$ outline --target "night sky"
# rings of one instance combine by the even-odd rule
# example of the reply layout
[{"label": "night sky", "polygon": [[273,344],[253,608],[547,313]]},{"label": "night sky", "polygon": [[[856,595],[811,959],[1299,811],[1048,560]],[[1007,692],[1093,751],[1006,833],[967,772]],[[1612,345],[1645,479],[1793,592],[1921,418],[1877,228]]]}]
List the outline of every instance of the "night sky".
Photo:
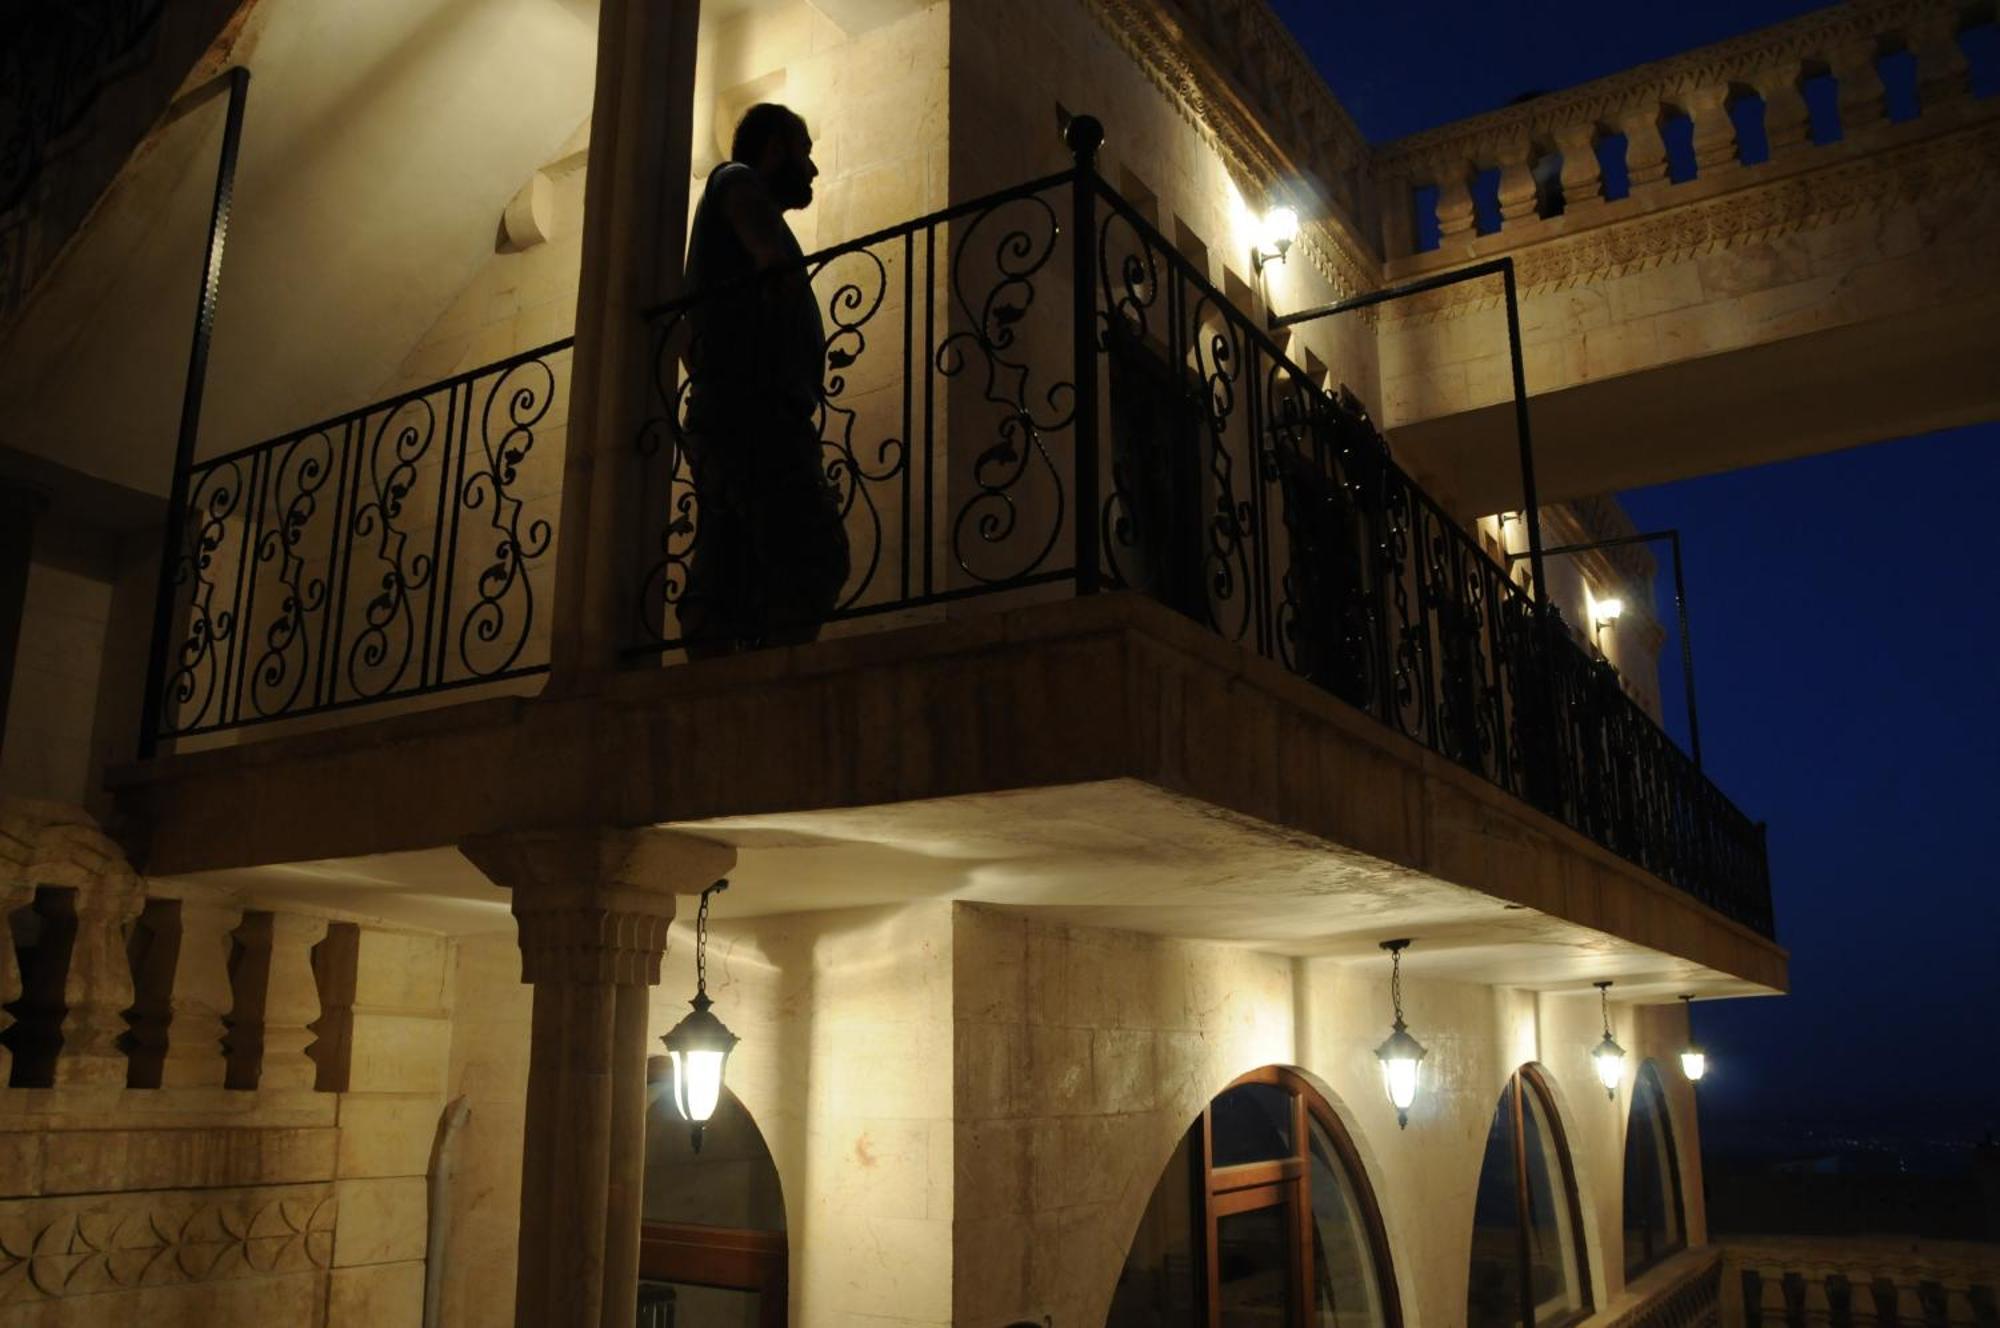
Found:
[{"label": "night sky", "polygon": [[[1992,496],[2000,492],[2000,424],[1990,424],[1622,494],[1639,528],[1682,530],[1705,754],[1709,774],[1750,816],[1768,821],[1780,941],[1791,950],[1791,996],[1706,1004],[1695,1015],[1713,1067],[1702,1092],[1704,1133],[1711,1139],[1798,1139],[1972,1140],[2000,1127],[2000,1059],[1990,1052],[2000,1001],[2000,877],[1992,843],[2000,833],[2000,609],[1995,609]],[[1373,143],[1501,106],[1526,92],[1555,90],[1806,12],[1809,0],[1685,0],[1674,7],[1547,4],[1333,5],[1324,0],[1272,0]],[[1686,743],[1679,668],[1661,670],[1668,729]],[[1661,575],[1661,621],[1672,624],[1670,577]],[[1669,638],[1662,659],[1678,660],[1678,642]]]}]

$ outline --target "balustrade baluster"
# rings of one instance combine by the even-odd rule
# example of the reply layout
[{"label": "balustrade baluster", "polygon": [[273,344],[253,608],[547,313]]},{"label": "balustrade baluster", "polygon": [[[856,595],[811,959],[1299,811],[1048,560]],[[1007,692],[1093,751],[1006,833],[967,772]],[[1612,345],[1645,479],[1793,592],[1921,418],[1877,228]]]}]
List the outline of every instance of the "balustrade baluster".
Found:
[{"label": "balustrade baluster", "polygon": [[[17,962],[11,926],[13,912],[32,906],[33,890],[27,886],[0,885],[0,1034],[4,1034],[16,1021],[4,1007],[17,1001],[23,994],[22,976]],[[0,1088],[9,1084],[12,1069],[12,1051],[5,1042],[0,1042]]]},{"label": "balustrade baluster", "polygon": [[1878,44],[1875,38],[1867,37],[1846,43],[1835,51],[1830,62],[1837,87],[1837,102],[1841,136],[1845,138],[1880,121],[1885,113],[1885,89],[1877,66]]},{"label": "balustrade baluster", "polygon": [[311,949],[326,935],[327,923],[324,919],[289,913],[271,914],[269,975],[263,1010],[263,1055],[259,1089],[312,1089],[316,1083],[318,1067],[307,1051],[316,1038],[309,1026],[320,1017],[321,1007],[311,960]]},{"label": "balustrade baluster", "polygon": [[1471,234],[1474,224],[1474,207],[1469,188],[1470,181],[1467,166],[1463,161],[1447,160],[1438,166],[1436,174],[1438,193],[1436,210],[1440,243],[1446,243]]},{"label": "balustrade baluster", "polygon": [[125,1086],[128,1064],[120,1042],[127,1030],[124,1012],[133,1004],[133,987],[125,935],[143,907],[143,889],[139,878],[127,869],[109,864],[101,873],[79,873],[72,894],[75,929],[62,991],[67,1009],[62,1022],[62,1044],[56,1061],[55,1082],[58,1086],[84,1085]]},{"label": "balustrade baluster", "polygon": [[225,1084],[226,1063],[223,1043],[228,1031],[225,1018],[231,1003],[229,967],[233,933],[243,919],[241,909],[195,897],[183,897],[180,902],[180,946],[169,1003],[171,1013],[167,1049],[161,1072],[161,1087],[216,1087]]},{"label": "balustrade baluster", "polygon": [[1801,67],[1796,61],[1758,74],[1754,85],[1764,101],[1764,128],[1767,147],[1773,159],[1808,141],[1811,133],[1811,112],[1801,87]]},{"label": "balustrade baluster", "polygon": [[1665,145],[1660,133],[1661,106],[1655,102],[1619,115],[1616,123],[1626,139],[1626,171],[1629,188],[1634,191],[1666,180],[1668,170],[1668,160]]},{"label": "balustrade baluster", "polygon": [[1916,60],[1919,113],[1927,115],[1939,108],[1970,96],[1970,62],[1958,41],[1958,14],[1954,8],[1924,14],[1914,23],[1911,45]]},{"label": "balustrade baluster", "polygon": [[1502,227],[1524,220],[1533,220],[1537,213],[1537,193],[1533,175],[1534,151],[1530,142],[1524,139],[1507,145],[1502,151],[1499,162],[1500,172],[1498,191],[1498,204]]},{"label": "balustrade baluster", "polygon": [[1692,147],[1695,159],[1697,177],[1703,177],[1738,163],[1738,149],[1735,125],[1728,108],[1728,87],[1719,85],[1710,85],[1695,89],[1683,99],[1683,108],[1693,123]]},{"label": "balustrade baluster", "polygon": [[1561,156],[1561,185],[1566,209],[1603,200],[1603,185],[1601,168],[1596,151],[1597,127],[1593,122],[1562,127],[1555,131],[1554,138]]}]

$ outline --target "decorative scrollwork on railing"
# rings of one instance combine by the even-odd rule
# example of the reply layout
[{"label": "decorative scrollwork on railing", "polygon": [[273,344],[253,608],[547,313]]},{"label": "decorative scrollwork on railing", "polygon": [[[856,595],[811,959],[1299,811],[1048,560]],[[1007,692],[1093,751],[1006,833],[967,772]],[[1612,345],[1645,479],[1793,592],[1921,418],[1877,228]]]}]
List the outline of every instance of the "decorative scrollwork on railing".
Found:
[{"label": "decorative scrollwork on railing", "polygon": [[810,271],[815,291],[825,291],[825,375],[814,425],[825,455],[823,472],[834,489],[850,546],[850,581],[836,603],[836,611],[855,607],[873,587],[884,556],[884,516],[876,497],[877,490],[898,480],[910,464],[907,438],[889,434],[857,450],[856,431],[863,424],[862,412],[850,390],[855,373],[866,368],[868,323],[882,310],[889,290],[887,266],[878,252],[864,249],[841,251],[813,265]]},{"label": "decorative scrollwork on railing", "polygon": [[[978,452],[971,466],[972,496],[957,510],[952,523],[952,553],[958,569],[985,586],[1021,580],[1044,567],[1062,535],[1065,512],[1062,470],[1048,448],[1048,435],[1069,427],[1075,410],[1075,383],[1053,375],[1039,391],[1023,328],[1036,302],[1036,276],[1051,262],[1060,230],[1054,208],[1045,197],[1033,195],[1000,202],[962,223],[950,269],[951,295],[962,324],[939,344],[932,361],[943,378],[973,377],[982,403],[995,409],[973,429],[991,428],[993,439]],[[1046,513],[1039,538],[1016,545],[1033,474],[1051,490],[1034,505]],[[998,569],[983,565],[989,552],[1022,549]]]},{"label": "decorative scrollwork on railing", "polygon": [[197,466],[190,477],[183,552],[174,567],[173,640],[158,735],[175,737],[538,672],[547,662],[532,633],[536,593],[554,537],[554,523],[521,494],[522,474],[551,419],[562,419],[567,341],[497,363]]},{"label": "decorative scrollwork on railing", "polygon": [[548,414],[559,393],[555,373],[546,361],[535,359],[515,363],[490,383],[480,412],[482,469],[475,471],[459,486],[459,506],[465,512],[486,512],[491,550],[475,579],[475,600],[457,631],[459,661],[469,675],[486,679],[511,669],[527,647],[534,620],[534,592],[527,566],[547,552],[554,535],[553,522],[541,517],[522,527],[523,502],[514,494],[522,465],[529,460],[536,438],[535,429]]}]

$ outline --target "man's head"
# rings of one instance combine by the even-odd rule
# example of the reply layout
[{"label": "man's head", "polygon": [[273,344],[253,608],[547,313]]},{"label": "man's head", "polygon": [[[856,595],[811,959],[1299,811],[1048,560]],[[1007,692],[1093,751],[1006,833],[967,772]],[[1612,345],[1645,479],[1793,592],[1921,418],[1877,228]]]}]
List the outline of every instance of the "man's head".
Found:
[{"label": "man's head", "polygon": [[777,204],[784,209],[799,209],[808,206],[813,200],[813,181],[819,172],[811,157],[813,142],[804,120],[789,108],[775,103],[760,103],[750,107],[738,123],[732,140],[731,159],[754,168],[765,182]]}]

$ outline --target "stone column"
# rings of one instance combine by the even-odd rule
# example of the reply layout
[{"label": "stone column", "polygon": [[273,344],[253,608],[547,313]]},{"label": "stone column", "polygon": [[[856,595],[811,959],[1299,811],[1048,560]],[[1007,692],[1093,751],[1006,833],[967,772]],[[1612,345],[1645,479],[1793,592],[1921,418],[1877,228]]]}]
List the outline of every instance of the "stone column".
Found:
[{"label": "stone column", "polygon": [[556,572],[550,690],[557,693],[585,690],[614,668],[637,602],[641,497],[635,441],[651,409],[650,339],[641,311],[678,292],[688,218],[699,0],[603,0],[598,13],[598,50],[589,144],[570,415],[561,505],[561,541]]},{"label": "stone column", "polygon": [[1649,104],[1619,115],[1617,122],[1620,131],[1627,139],[1626,164],[1629,189],[1634,191],[1664,181],[1668,172],[1667,156],[1659,127],[1660,110],[1657,104]]},{"label": "stone column", "polygon": [[649,990],[656,984],[678,893],[696,893],[732,867],[736,852],[729,846],[665,831],[601,829],[504,834],[463,844],[460,850],[491,880],[512,892],[522,954],[523,980],[534,987],[516,1287],[516,1325],[528,1328],[627,1328],[634,1313],[643,1176]]},{"label": "stone column", "polygon": [[242,920],[241,909],[196,897],[182,897],[180,909],[180,944],[169,1005],[168,1045],[161,1072],[161,1087],[222,1087],[227,1067],[222,1043],[228,1032],[224,1021],[232,1002],[228,969],[233,933]]},{"label": "stone column", "polygon": [[1566,209],[1601,201],[1603,197],[1601,168],[1595,148],[1596,138],[1596,124],[1587,122],[1562,127],[1553,134],[1562,159],[1560,179]]},{"label": "stone column", "polygon": [[1849,137],[1881,120],[1884,114],[1884,89],[1876,63],[1878,53],[1876,39],[1869,37],[1852,41],[1837,49],[1829,62],[1836,84],[1838,114],[1842,137]]},{"label": "stone column", "polygon": [[1775,159],[1809,140],[1811,131],[1810,110],[1800,88],[1800,69],[1794,61],[1782,66],[1757,75],[1755,85],[1765,104],[1765,134],[1771,157]]},{"label": "stone column", "polygon": [[1697,88],[1685,98],[1684,108],[1693,124],[1692,144],[1697,177],[1703,177],[1738,163],[1736,129],[1728,107],[1728,87],[1719,85]]}]

